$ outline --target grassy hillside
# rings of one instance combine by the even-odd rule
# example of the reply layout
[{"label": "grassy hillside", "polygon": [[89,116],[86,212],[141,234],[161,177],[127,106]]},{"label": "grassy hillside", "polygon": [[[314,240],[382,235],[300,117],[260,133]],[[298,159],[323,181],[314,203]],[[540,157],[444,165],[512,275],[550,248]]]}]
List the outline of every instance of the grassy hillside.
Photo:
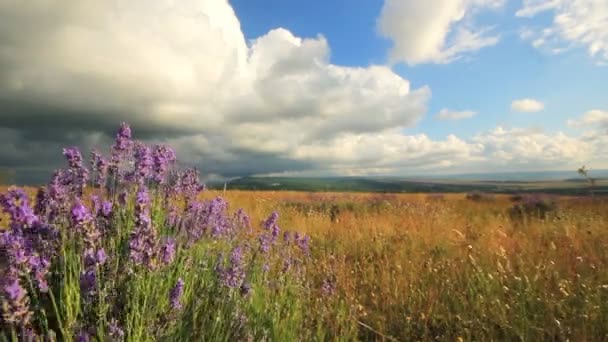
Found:
[{"label": "grassy hillside", "polygon": [[[336,191],[404,193],[435,192],[442,193],[454,193],[476,191],[499,193],[540,192],[568,195],[577,195],[589,193],[589,187],[585,180],[573,178],[559,181],[518,181],[454,180],[409,180],[397,178],[388,178],[341,177],[323,178],[273,177],[246,177],[230,181],[227,185],[227,189],[238,190],[272,190],[321,191]],[[608,193],[608,179],[598,179],[593,191],[597,194]],[[215,189],[223,189],[224,183],[215,183],[210,186]]]}]

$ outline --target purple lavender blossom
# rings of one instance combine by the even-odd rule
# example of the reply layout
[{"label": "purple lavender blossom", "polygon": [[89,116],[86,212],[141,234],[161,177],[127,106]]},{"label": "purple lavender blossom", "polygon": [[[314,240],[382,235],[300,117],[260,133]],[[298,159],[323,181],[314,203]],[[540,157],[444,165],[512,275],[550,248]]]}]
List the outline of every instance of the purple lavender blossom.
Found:
[{"label": "purple lavender blossom", "polygon": [[181,279],[183,278],[179,278],[175,286],[171,290],[169,296],[170,304],[172,308],[172,309],[177,310],[181,309],[182,305],[180,301],[184,291],[185,282]]},{"label": "purple lavender blossom", "polygon": [[263,223],[263,227],[267,230],[271,230],[272,239],[273,244],[275,242],[278,237],[280,233],[280,228],[278,224],[278,220],[279,216],[278,212],[274,211]]},{"label": "purple lavender blossom", "polygon": [[152,157],[152,153],[149,147],[141,142],[137,142],[134,147],[135,167],[135,171],[134,178],[138,183],[143,184],[145,180],[149,178],[152,171],[152,167],[154,166],[154,161]]},{"label": "purple lavender blossom", "polygon": [[70,178],[69,184],[71,185],[72,189],[78,196],[82,196],[85,187],[88,179],[88,171],[83,165],[83,159],[81,153],[77,147],[69,147],[63,149],[63,153],[67,160],[68,161],[69,169],[65,170],[66,174]]},{"label": "purple lavender blossom", "polygon": [[266,254],[269,252],[272,244],[272,237],[269,235],[267,234],[263,234],[259,236],[260,250],[261,253]]},{"label": "purple lavender blossom", "polygon": [[156,238],[156,233],[152,226],[151,219],[148,206],[149,206],[150,200],[146,186],[141,185],[136,197],[135,214],[135,227],[131,235],[129,243],[130,259],[136,264],[144,264],[151,268],[154,268],[154,263],[155,251],[157,243]]},{"label": "purple lavender blossom", "polygon": [[237,245],[231,252],[230,262],[230,266],[228,269],[218,268],[218,274],[221,280],[224,285],[230,288],[239,288],[242,284],[244,280],[245,276],[244,264],[243,255],[243,248]]},{"label": "purple lavender blossom", "polygon": [[163,184],[165,182],[170,165],[176,161],[176,156],[174,150],[167,146],[162,145],[158,145],[154,147],[152,154],[153,164],[154,180],[159,184]]},{"label": "purple lavender blossom", "polygon": [[76,341],[81,342],[90,342],[90,334],[84,329],[81,329],[76,337]]},{"label": "purple lavender blossom", "polygon": [[83,159],[79,149],[77,147],[73,146],[74,147],[68,147],[63,149],[63,154],[66,158],[68,162],[69,167],[72,168],[83,168]]},{"label": "purple lavender blossom", "polygon": [[120,326],[118,321],[114,318],[112,318],[109,323],[108,326],[108,332],[110,336],[111,337],[118,340],[122,340],[124,337],[124,331]]},{"label": "purple lavender blossom", "polygon": [[304,254],[308,255],[310,254],[310,250],[309,245],[310,237],[306,235],[302,236],[298,233],[296,233],[295,240],[296,244]]},{"label": "purple lavender blossom", "polygon": [[175,240],[172,238],[167,238],[163,245],[161,247],[161,258],[162,262],[166,265],[170,264],[174,259],[175,257],[175,246],[176,248]]},{"label": "purple lavender blossom", "polygon": [[88,209],[84,206],[80,200],[76,200],[71,209],[71,216],[73,225],[78,227],[86,224],[90,222],[93,218]]},{"label": "purple lavender blossom", "polygon": [[94,295],[96,288],[97,284],[97,280],[96,269],[90,268],[87,270],[82,272],[80,276],[80,288],[82,293],[85,297],[89,297]]},{"label": "purple lavender blossom", "polygon": [[3,320],[9,324],[16,326],[27,326],[31,320],[32,314],[29,307],[29,299],[25,290],[21,285],[17,277],[12,277],[12,279],[7,279],[7,284],[3,288],[6,300],[5,304],[5,309],[3,313]]},{"label": "purple lavender blossom", "polygon": [[108,169],[108,163],[101,154],[94,150],[91,153],[91,166],[95,173],[94,183],[96,187],[102,187],[106,182],[107,175]]},{"label": "purple lavender blossom", "polygon": [[268,230],[270,230],[277,224],[279,216],[278,212],[275,211],[271,213],[271,214],[263,223],[263,227]]},{"label": "purple lavender blossom", "polygon": [[200,190],[199,176],[199,172],[195,168],[191,168],[183,171],[180,178],[179,183],[179,190],[184,196],[187,202],[194,200]]},{"label": "purple lavender blossom", "polygon": [[242,229],[247,229],[248,232],[251,232],[252,230],[250,219],[249,217],[243,208],[239,208],[235,213],[234,217],[235,225]]},{"label": "purple lavender blossom", "polygon": [[103,217],[108,218],[112,215],[112,213],[113,203],[109,201],[103,201],[101,205],[101,210],[100,212]]},{"label": "purple lavender blossom", "polygon": [[46,277],[50,270],[51,263],[49,259],[45,257],[42,257],[37,255],[29,257],[29,265],[33,274],[34,272],[34,277],[39,290],[45,294],[48,290],[48,283]]},{"label": "purple lavender blossom", "polygon": [[34,214],[34,210],[29,206],[28,196],[23,189],[15,188],[10,188],[6,194],[0,195],[0,204],[2,207],[4,212],[8,214],[11,222],[11,228],[14,230],[21,230],[34,224],[39,218]]},{"label": "purple lavender blossom", "polygon": [[112,145],[112,149],[110,161],[108,168],[110,176],[114,177],[115,181],[120,182],[122,181],[125,175],[123,170],[121,170],[121,166],[127,161],[127,155],[133,143],[131,139],[131,130],[128,124],[123,122],[120,127],[116,135],[115,143]]}]

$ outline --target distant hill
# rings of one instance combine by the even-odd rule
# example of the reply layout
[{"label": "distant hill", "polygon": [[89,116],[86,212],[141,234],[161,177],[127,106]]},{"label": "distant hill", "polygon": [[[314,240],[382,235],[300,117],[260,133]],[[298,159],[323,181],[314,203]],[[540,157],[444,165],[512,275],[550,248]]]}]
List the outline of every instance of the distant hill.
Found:
[{"label": "distant hill", "polygon": [[[376,192],[407,193],[441,193],[478,191],[498,193],[540,192],[563,194],[584,194],[589,192],[588,184],[582,179],[579,181],[574,178],[559,180],[526,181],[518,180],[484,180],[452,179],[448,180],[440,179],[411,179],[392,177],[247,177],[231,180],[226,185],[228,190],[293,190],[297,191]],[[608,193],[608,179],[599,179],[594,192],[597,194]],[[222,189],[225,183],[209,183],[210,188]]]}]

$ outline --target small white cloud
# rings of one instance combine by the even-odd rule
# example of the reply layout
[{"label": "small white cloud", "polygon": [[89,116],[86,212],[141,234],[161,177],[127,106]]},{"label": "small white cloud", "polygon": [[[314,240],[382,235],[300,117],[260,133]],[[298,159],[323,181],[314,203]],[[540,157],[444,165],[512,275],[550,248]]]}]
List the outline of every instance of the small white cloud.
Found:
[{"label": "small white cloud", "polygon": [[568,120],[567,123],[570,126],[579,126],[598,125],[596,124],[603,125],[608,125],[608,111],[604,111],[595,109],[586,112],[578,119],[572,120]]},{"label": "small white cloud", "polygon": [[511,110],[519,112],[538,112],[544,110],[544,104],[538,100],[527,98],[523,98],[525,99],[520,99],[512,101],[511,106]]},{"label": "small white cloud", "polygon": [[476,115],[476,112],[468,110],[462,111],[451,111],[446,108],[443,108],[436,116],[436,118],[440,120],[459,120],[471,118]]}]

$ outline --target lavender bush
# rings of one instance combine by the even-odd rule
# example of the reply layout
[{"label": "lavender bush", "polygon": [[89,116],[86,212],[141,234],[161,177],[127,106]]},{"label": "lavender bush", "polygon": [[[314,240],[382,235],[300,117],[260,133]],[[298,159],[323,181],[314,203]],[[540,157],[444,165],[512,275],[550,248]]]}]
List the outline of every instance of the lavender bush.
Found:
[{"label": "lavender bush", "polygon": [[[195,169],[177,170],[175,153],[167,146],[150,146],[132,139],[131,127],[122,123],[108,157],[95,150],[90,153],[90,162],[86,163],[77,147],[63,149],[68,167],[55,172],[47,186],[38,189],[33,202],[23,189],[13,188],[0,196],[0,203],[10,225],[0,229],[0,296],[2,315],[0,322],[0,340],[146,341],[151,340],[234,340],[251,339],[296,340],[315,337],[315,331],[306,331],[304,321],[310,318],[305,309],[313,285],[307,283],[305,273],[311,258],[308,236],[285,231],[280,239],[279,213],[274,212],[258,227],[252,227],[250,217],[241,209],[231,214],[225,199],[200,200],[203,189]],[[333,292],[333,285],[326,280],[322,285],[323,293]]]}]

